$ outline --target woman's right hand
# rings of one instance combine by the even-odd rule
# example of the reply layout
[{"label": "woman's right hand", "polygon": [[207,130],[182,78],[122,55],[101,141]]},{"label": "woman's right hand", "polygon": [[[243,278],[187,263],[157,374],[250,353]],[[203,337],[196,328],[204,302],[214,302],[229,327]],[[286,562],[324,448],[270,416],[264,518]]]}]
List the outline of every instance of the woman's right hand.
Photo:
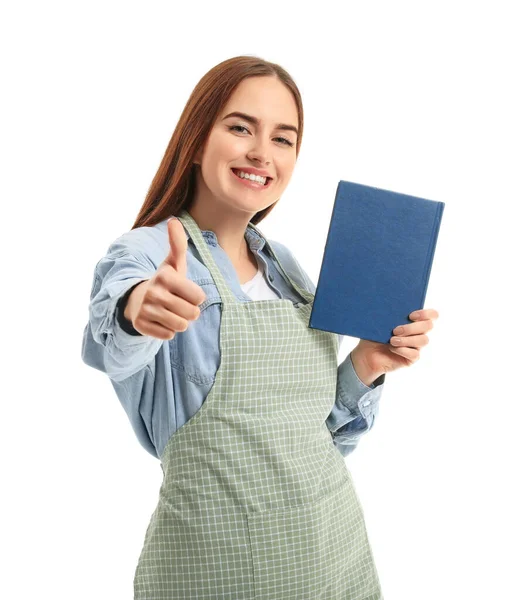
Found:
[{"label": "woman's right hand", "polygon": [[202,288],[187,278],[187,239],[182,223],[174,217],[167,222],[170,249],[168,255],[158,268],[154,276],[150,279],[136,286],[129,297],[124,315],[129,316],[134,328],[141,334],[165,340],[171,340],[177,332],[183,332],[188,328],[189,322],[198,319],[200,312],[198,305],[205,301],[206,296]]}]

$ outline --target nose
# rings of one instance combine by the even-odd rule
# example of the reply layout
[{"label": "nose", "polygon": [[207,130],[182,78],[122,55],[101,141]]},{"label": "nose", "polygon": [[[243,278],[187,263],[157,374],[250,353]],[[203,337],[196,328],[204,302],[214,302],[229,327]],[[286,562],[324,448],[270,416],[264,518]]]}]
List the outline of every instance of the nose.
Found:
[{"label": "nose", "polygon": [[253,146],[248,153],[248,158],[255,161],[259,162],[261,164],[270,165],[271,161],[268,149],[268,141],[263,140],[259,135],[255,140]]}]

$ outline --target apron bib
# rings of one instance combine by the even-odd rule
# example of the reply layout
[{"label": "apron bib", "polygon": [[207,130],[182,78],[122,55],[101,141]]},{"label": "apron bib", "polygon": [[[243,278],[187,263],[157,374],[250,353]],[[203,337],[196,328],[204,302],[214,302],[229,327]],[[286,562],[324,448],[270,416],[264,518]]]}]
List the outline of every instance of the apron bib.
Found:
[{"label": "apron bib", "polygon": [[326,422],[336,399],[338,338],[335,334],[307,327],[314,296],[291,280],[269,244],[265,242],[286,276],[307,303],[296,306],[288,299],[240,302],[228,286],[210,252],[195,220],[184,209],[178,218],[189,233],[222,298],[220,337],[221,362],[212,388],[200,409],[169,440],[160,459],[164,477],[160,488],[158,503],[149,523],[134,576],[134,600],[321,600],[379,600],[383,598],[367,535],[363,513],[345,460],[335,447]]}]

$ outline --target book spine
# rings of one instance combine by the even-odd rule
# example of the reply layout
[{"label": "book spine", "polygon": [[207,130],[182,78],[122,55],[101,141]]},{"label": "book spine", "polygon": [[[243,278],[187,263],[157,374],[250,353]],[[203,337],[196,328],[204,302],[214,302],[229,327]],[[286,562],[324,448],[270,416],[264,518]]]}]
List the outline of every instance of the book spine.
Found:
[{"label": "book spine", "polygon": [[424,275],[424,279],[422,283],[423,293],[419,309],[424,308],[425,299],[429,281],[438,235],[441,219],[443,213],[444,203],[438,202],[435,217],[431,234],[430,242],[427,254],[427,263]]}]

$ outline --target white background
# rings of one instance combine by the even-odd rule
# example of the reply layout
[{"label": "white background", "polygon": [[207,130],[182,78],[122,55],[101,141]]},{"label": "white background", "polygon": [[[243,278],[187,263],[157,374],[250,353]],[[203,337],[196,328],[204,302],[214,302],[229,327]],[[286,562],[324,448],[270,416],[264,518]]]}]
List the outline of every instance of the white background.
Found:
[{"label": "white background", "polygon": [[[267,236],[287,244],[313,279],[318,279],[337,183],[341,179],[446,202],[425,304],[441,313],[416,364],[387,375],[378,421],[347,461],[364,508],[367,525],[386,600],[519,598],[516,570],[519,556],[518,493],[517,291],[518,115],[518,22],[509,2],[274,3],[121,3],[105,2],[21,2],[4,8],[0,36],[2,55],[1,136],[2,236],[2,494],[1,498],[2,598],[131,599],[132,577],[162,478],[160,463],[140,446],[106,375],[85,366],[80,357],[94,267],[114,239],[131,228],[185,103],[198,80],[218,62],[240,54],[255,55],[280,64],[290,72],[301,90],[305,111],[305,134],[294,176],[276,209],[260,226]],[[340,356],[341,361],[358,341],[345,337]]]}]

